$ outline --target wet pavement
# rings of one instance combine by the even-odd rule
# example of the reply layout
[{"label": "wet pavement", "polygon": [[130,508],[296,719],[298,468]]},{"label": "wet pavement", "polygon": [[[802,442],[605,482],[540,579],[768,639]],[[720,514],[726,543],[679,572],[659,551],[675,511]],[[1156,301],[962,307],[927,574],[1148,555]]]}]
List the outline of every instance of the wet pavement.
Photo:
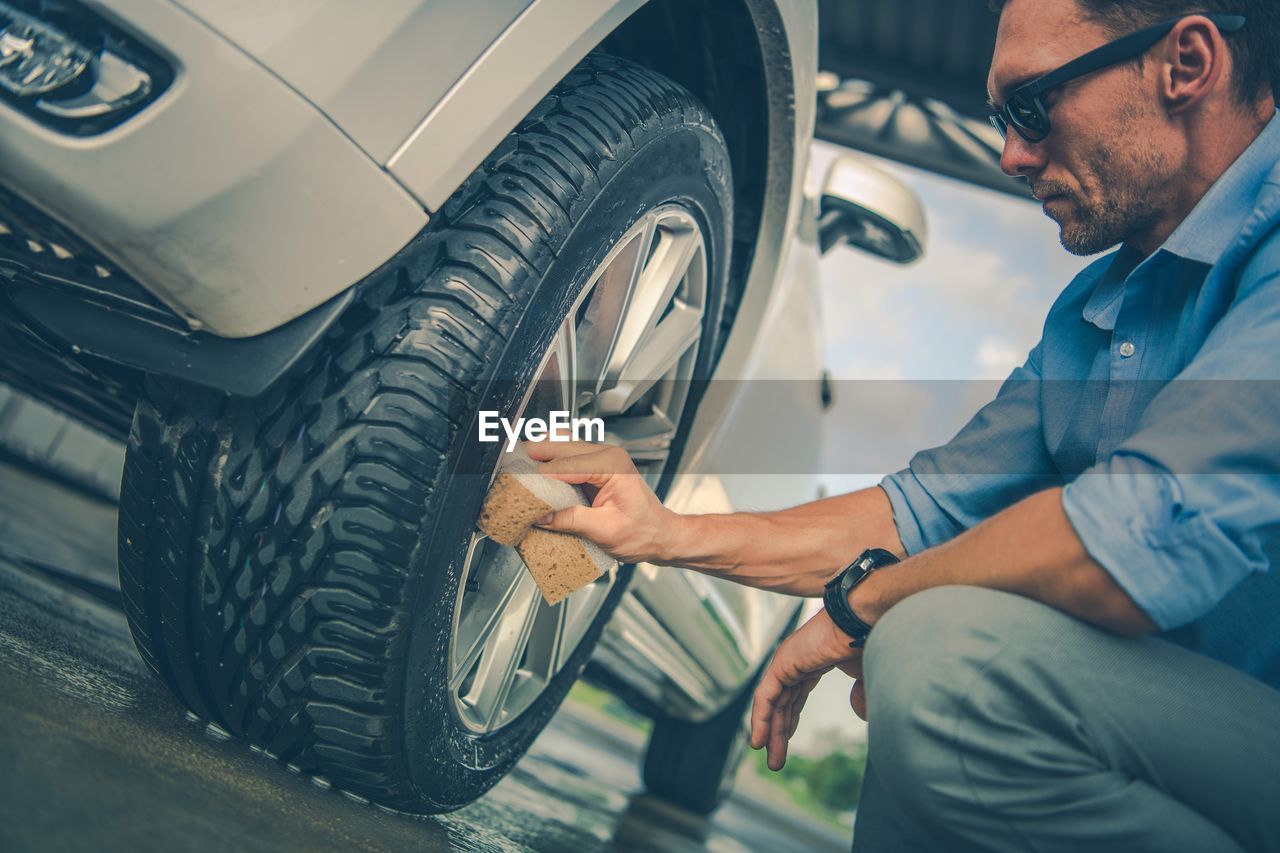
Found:
[{"label": "wet pavement", "polygon": [[638,771],[644,736],[591,708],[567,704],[510,776],[475,804],[452,814],[419,819],[390,814],[317,786],[236,742],[212,736],[187,716],[147,671],[132,644],[114,585],[114,507],[27,469],[0,464],[0,851],[109,850],[662,850],[848,850],[848,837],[779,802],[775,788],[744,771],[735,796],[708,821],[644,795]]}]

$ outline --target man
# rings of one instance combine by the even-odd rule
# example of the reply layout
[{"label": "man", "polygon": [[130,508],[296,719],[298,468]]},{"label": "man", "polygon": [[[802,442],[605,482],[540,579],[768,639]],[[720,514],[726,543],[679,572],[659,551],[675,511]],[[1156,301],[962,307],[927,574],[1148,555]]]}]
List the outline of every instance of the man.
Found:
[{"label": "man", "polygon": [[1280,548],[1280,397],[1271,386],[1280,375],[1280,139],[1272,88],[1280,12],[1273,0],[1009,0],[1003,3],[989,85],[997,127],[1007,134],[1002,168],[1027,179],[1070,252],[1087,255],[1121,244],[1070,282],[1047,317],[1042,340],[987,407],[946,446],[922,453],[880,486],[774,513],[679,517],[662,507],[617,448],[543,444],[530,448],[548,473],[599,489],[592,505],[543,519],[547,527],[586,535],[622,560],[685,566],[750,585],[811,596],[863,549],[883,548],[905,559],[875,553],[841,578],[819,613],[780,645],[755,695],[751,742],[779,769],[808,692],[833,667],[854,676],[853,709],[869,720],[869,764],[855,835],[855,849],[1217,850],[1280,850],[1280,577],[1269,569]]}]

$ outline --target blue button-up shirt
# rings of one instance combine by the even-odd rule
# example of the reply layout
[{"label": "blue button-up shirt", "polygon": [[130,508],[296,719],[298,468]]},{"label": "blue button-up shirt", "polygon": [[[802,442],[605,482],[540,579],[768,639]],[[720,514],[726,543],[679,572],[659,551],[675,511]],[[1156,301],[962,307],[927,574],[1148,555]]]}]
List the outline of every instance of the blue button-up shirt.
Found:
[{"label": "blue button-up shirt", "polygon": [[1280,551],[1280,227],[1280,118],[1276,118],[1207,193],[1160,249],[1147,258],[1125,246],[1085,268],[1060,295],[1047,317],[1041,341],[998,393],[950,443],[914,456],[908,468],[883,480],[903,544],[909,554],[939,544],[1036,491],[1061,484],[1065,512],[1088,552],[1174,642],[1231,664],[1280,689],[1280,572],[1270,570]]}]

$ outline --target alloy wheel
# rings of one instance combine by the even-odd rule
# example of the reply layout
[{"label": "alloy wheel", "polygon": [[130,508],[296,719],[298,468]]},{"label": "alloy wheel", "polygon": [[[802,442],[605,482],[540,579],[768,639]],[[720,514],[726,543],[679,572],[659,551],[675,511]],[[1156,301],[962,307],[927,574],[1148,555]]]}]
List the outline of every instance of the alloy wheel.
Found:
[{"label": "alloy wheel", "polygon": [[[707,253],[702,230],[690,212],[680,204],[667,204],[650,211],[626,232],[587,281],[545,354],[537,378],[526,393],[516,416],[545,416],[552,411],[567,411],[571,418],[598,417],[604,420],[606,441],[626,448],[650,484],[656,485],[664,471],[688,397],[702,332],[707,290]],[[449,690],[457,716],[473,731],[489,734],[514,720],[545,691],[591,627],[617,576],[613,570],[554,606],[546,603],[515,550],[501,545],[476,532],[468,543],[453,619],[449,652]]]}]

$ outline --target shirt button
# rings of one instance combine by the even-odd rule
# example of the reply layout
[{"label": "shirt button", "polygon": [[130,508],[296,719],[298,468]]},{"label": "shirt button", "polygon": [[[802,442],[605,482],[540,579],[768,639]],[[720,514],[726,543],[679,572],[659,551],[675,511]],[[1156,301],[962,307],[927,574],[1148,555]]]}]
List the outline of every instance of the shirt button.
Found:
[{"label": "shirt button", "polygon": [[1133,343],[1128,341],[1125,341],[1120,345],[1119,350],[1120,355],[1124,358],[1130,358],[1135,352],[1135,347]]}]

